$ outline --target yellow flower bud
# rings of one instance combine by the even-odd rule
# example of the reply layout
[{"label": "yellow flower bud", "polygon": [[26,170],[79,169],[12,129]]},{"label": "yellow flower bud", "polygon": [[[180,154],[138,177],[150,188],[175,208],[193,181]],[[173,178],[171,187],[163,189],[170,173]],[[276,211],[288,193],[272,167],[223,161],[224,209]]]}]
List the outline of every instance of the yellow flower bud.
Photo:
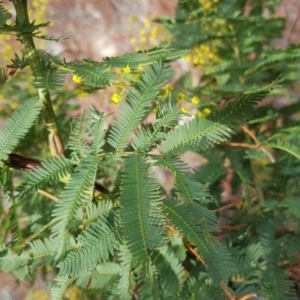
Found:
[{"label": "yellow flower bud", "polygon": [[177,100],[181,101],[185,100],[185,94],[181,93],[180,92],[177,96]]},{"label": "yellow flower bud", "polygon": [[203,113],[201,111],[197,111],[195,114],[195,118],[199,118],[203,117]]},{"label": "yellow flower bud", "polygon": [[195,97],[192,97],[191,102],[195,105],[197,105],[200,101],[200,100],[197,96],[193,96]]},{"label": "yellow flower bud", "polygon": [[182,112],[185,114],[189,114],[189,111],[185,108],[181,107],[183,108],[180,109],[181,111]]},{"label": "yellow flower bud", "polygon": [[82,77],[78,76],[79,75],[74,74],[72,78],[75,83],[79,83],[79,84],[83,82],[83,81]]},{"label": "yellow flower bud", "polygon": [[80,88],[76,90],[77,94],[79,97],[83,97],[89,94],[84,90]]},{"label": "yellow flower bud", "polygon": [[174,88],[171,84],[170,86],[168,86],[166,90],[169,92],[171,92],[175,89]]},{"label": "yellow flower bud", "polygon": [[125,66],[127,67],[122,68],[122,71],[125,73],[130,73],[131,72],[131,68],[129,66]]},{"label": "yellow flower bud", "polygon": [[203,111],[204,116],[209,116],[207,115],[211,114],[211,109],[207,108],[204,108]]},{"label": "yellow flower bud", "polygon": [[113,94],[113,95],[111,99],[111,102],[114,104],[118,104],[121,100],[121,95],[117,93]]}]

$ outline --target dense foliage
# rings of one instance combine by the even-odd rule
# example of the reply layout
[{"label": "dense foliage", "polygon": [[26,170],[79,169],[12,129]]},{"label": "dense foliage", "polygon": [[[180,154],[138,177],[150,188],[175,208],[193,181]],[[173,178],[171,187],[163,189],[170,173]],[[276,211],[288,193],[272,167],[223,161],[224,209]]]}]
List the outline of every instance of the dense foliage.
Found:
[{"label": "dense foliage", "polygon": [[[40,34],[38,29],[48,25],[29,22],[26,0],[12,0],[18,21],[11,22],[12,15],[0,4],[0,33],[14,34],[23,45],[22,53],[16,54],[9,71],[2,69],[0,75],[1,97],[17,97],[20,105],[2,112],[1,116],[8,119],[0,132],[0,184],[1,188],[0,269],[13,273],[19,280],[34,279],[40,268],[55,275],[51,290],[53,300],[63,299],[68,286],[77,285],[90,300],[99,295],[104,299],[265,299],[284,300],[297,299],[300,238],[299,230],[300,212],[299,196],[300,156],[300,131],[297,119],[300,107],[296,87],[299,76],[300,47],[296,44],[277,50],[271,40],[280,37],[286,22],[274,14],[275,1],[253,1],[239,0],[225,1],[179,0],[175,19],[155,19],[169,32],[171,39],[160,47],[105,59],[101,62],[90,59],[68,61],[35,48],[34,38],[54,39]],[[69,101],[76,94],[63,86],[69,73],[84,93],[94,93],[120,81],[120,73],[127,93],[113,95],[112,102],[121,104],[112,122],[95,106],[78,118],[70,120],[67,115],[74,107]],[[174,82],[171,63],[182,56],[190,70]],[[158,173],[165,169],[175,182],[169,190],[158,179]],[[189,152],[198,153],[201,166],[190,166],[181,155]],[[28,69],[32,70],[32,87],[22,88],[27,81],[21,75]],[[281,96],[281,106],[273,104]],[[195,82],[194,73],[200,78]]]}]

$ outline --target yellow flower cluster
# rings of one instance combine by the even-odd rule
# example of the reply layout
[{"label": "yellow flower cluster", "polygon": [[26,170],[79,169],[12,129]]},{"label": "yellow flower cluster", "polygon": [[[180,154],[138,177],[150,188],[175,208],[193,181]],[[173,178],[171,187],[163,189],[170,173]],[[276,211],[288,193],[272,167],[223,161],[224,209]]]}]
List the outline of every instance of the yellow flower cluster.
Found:
[{"label": "yellow flower cluster", "polygon": [[212,7],[217,3],[218,3],[218,0],[199,0],[199,2],[201,5],[204,11],[208,11],[211,10]]},{"label": "yellow flower cluster", "polygon": [[202,109],[204,110],[198,111],[196,112],[195,115],[196,118],[204,118],[210,114],[211,114],[211,109],[207,108]]},{"label": "yellow flower cluster", "polygon": [[189,110],[183,107],[179,110],[181,110],[181,112],[185,114],[189,114],[190,113]]},{"label": "yellow flower cluster", "polygon": [[202,44],[194,47],[191,51],[185,58],[188,61],[197,66],[205,66],[215,62],[219,62],[221,60],[220,59],[217,53],[217,49],[207,44]]},{"label": "yellow flower cluster", "polygon": [[75,300],[82,299],[86,300],[87,298],[86,296],[82,297],[82,293],[80,289],[78,287],[74,286],[70,286],[67,290],[67,295],[69,300]]},{"label": "yellow flower cluster", "polygon": [[[143,20],[145,21],[140,20],[139,17],[135,16],[131,16],[129,21],[133,22],[140,23],[139,26],[134,26],[128,29],[135,36],[130,39],[130,42],[136,46],[135,50],[137,51],[143,49],[148,48],[159,45],[162,42],[170,39],[170,37],[166,29],[162,26],[158,24],[152,25],[151,21],[148,19]],[[136,28],[141,28],[137,31]],[[154,18],[154,16],[151,17]]]},{"label": "yellow flower cluster", "polygon": [[160,90],[158,95],[164,97],[168,96],[174,89],[174,87],[170,85],[170,86],[165,89]]}]

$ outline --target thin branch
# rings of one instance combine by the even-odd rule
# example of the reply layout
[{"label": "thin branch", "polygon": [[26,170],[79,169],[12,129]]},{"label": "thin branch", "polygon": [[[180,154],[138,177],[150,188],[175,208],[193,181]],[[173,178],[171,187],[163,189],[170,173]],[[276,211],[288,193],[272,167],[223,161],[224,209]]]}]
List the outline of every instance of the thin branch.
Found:
[{"label": "thin branch", "polygon": [[[193,253],[196,258],[207,268],[207,266],[204,260],[203,259],[197,252],[189,243],[187,240],[183,242],[185,243],[185,245],[191,253]],[[221,281],[220,286],[229,298],[231,300],[235,300],[237,299],[233,296],[231,294],[226,285],[222,282]],[[171,229],[169,230],[175,233],[178,233],[176,229],[170,225],[167,225],[168,229]]]},{"label": "thin branch", "polygon": [[236,300],[236,298],[231,294],[226,285],[222,282],[221,281],[220,285],[223,290],[229,298],[231,300]]},{"label": "thin branch", "polygon": [[27,245],[40,234],[50,226],[53,222],[52,220],[46,224],[40,229],[34,233],[25,240],[22,245],[24,248]]},{"label": "thin branch", "polygon": [[[10,154],[8,159],[4,163],[10,167],[14,169],[20,170],[23,171],[31,171],[37,168],[39,168],[43,167],[42,162],[42,161],[36,159],[24,157],[20,155],[12,153],[13,154]],[[100,184],[96,182],[95,183],[95,190],[103,194],[108,194],[109,192],[107,189]],[[48,197],[49,195],[44,194],[44,196]],[[42,194],[43,192],[38,191]],[[52,199],[50,199],[54,201],[56,200]]]},{"label": "thin branch", "polygon": [[[51,155],[56,156],[61,156],[64,150],[63,146],[58,130],[56,122],[56,118],[53,107],[50,95],[49,90],[39,88],[38,91],[39,97],[43,102],[43,107],[47,130],[48,132],[48,141]],[[24,55],[31,69],[34,77],[39,70],[43,70],[44,67],[35,46],[34,41],[32,36],[26,32],[18,32],[18,40],[22,43]],[[24,27],[32,25],[29,19],[27,4],[27,1],[13,0],[12,2],[16,11],[16,18],[19,25]]]},{"label": "thin branch", "polygon": [[258,147],[259,146],[250,144],[244,143],[228,142],[223,142],[216,145],[226,146],[237,147],[245,148],[258,149]]},{"label": "thin branch", "polygon": [[243,126],[241,127],[243,131],[249,135],[255,142],[257,145],[258,148],[261,144],[260,142],[250,129],[249,129],[245,126]]},{"label": "thin branch", "polygon": [[241,298],[237,299],[240,300],[245,300],[249,299],[253,297],[256,297],[256,294],[254,293],[250,293],[246,295]]},{"label": "thin branch", "polygon": [[43,190],[39,189],[38,192],[40,194],[51,200],[55,202],[58,202],[59,199],[56,197]]},{"label": "thin branch", "polygon": [[239,225],[232,226],[226,225],[217,225],[217,228],[224,230],[231,231],[239,230],[246,225],[242,224],[239,224]]},{"label": "thin branch", "polygon": [[232,202],[234,203],[231,203],[227,205],[221,207],[214,210],[212,211],[216,212],[219,212],[225,210],[229,208],[238,206],[240,204],[238,203]]}]

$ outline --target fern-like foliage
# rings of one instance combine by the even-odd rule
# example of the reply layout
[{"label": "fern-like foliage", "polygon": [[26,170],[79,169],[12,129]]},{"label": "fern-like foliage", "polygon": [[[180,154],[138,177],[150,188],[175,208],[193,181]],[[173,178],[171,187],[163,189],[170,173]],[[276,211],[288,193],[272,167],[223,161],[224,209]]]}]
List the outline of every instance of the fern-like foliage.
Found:
[{"label": "fern-like foliage", "polygon": [[155,63],[160,60],[165,61],[172,61],[177,59],[187,54],[189,50],[179,50],[169,49],[166,47],[155,47],[157,48],[150,49],[146,51],[139,51],[138,53],[121,55],[122,56],[114,57],[110,58],[110,57],[105,58],[105,64],[112,67],[124,67],[128,66],[131,68],[135,68],[142,65],[147,65]]},{"label": "fern-like foliage", "polygon": [[3,160],[7,159],[9,154],[14,150],[21,138],[23,138],[33,124],[40,112],[42,108],[42,101],[37,98],[31,98],[26,101],[20,108],[13,113],[5,126],[0,133],[0,166],[3,166]]},{"label": "fern-like foliage", "polygon": [[198,151],[206,148],[210,146],[212,142],[216,143],[224,141],[229,138],[238,127],[249,118],[254,105],[268,94],[268,91],[260,91],[260,92],[243,96],[238,100],[233,102],[229,102],[225,108],[220,111],[215,113],[211,118],[205,119],[198,119],[196,118],[189,122],[173,130],[168,133],[165,140],[160,148],[161,153],[166,157],[171,156],[175,156],[189,150]]},{"label": "fern-like foliage", "polygon": [[69,161],[63,156],[57,158],[50,158],[42,163],[42,168],[38,168],[33,170],[29,175],[26,181],[20,186],[17,188],[20,192],[19,197],[22,198],[27,195],[31,192],[43,187],[44,185],[53,183],[65,177],[66,177],[72,173],[72,169]]},{"label": "fern-like foliage", "polygon": [[141,151],[139,152],[145,151],[149,151],[151,147],[159,143],[164,139],[166,135],[166,131],[176,126],[180,118],[181,114],[179,110],[170,102],[165,103],[167,104],[162,104],[158,113],[158,120],[151,126],[142,128],[141,130],[137,131],[132,141],[132,147],[136,150]]},{"label": "fern-like foliage", "polygon": [[236,270],[229,253],[224,245],[220,244],[212,235],[202,229],[198,218],[194,211],[194,208],[185,205],[180,201],[173,199],[164,200],[163,210],[169,220],[179,231],[183,236],[187,236],[192,243],[197,247],[198,252],[202,258],[208,269],[208,271],[215,283],[219,283],[222,281],[227,282],[231,274]]},{"label": "fern-like foliage", "polygon": [[68,286],[71,284],[74,279],[70,277],[66,276],[64,277],[57,277],[51,289],[51,293],[52,297],[53,300],[62,299]]},{"label": "fern-like foliage", "polygon": [[289,142],[284,142],[280,140],[277,141],[272,143],[266,143],[266,146],[273,148],[279,149],[297,158],[298,159],[300,159],[300,153],[299,148],[298,146],[293,144]]},{"label": "fern-like foliage", "polygon": [[12,14],[4,7],[2,3],[0,3],[0,27],[3,27],[6,23],[12,16]]},{"label": "fern-like foliage", "polygon": [[166,298],[178,294],[183,284],[184,280],[184,269],[181,263],[173,252],[168,246],[163,246],[155,256],[153,260],[155,265],[157,269],[158,276],[160,277],[162,284],[161,288],[164,292],[164,297]]},{"label": "fern-like foliage", "polygon": [[257,224],[257,228],[259,243],[262,250],[262,256],[265,260],[265,264],[270,265],[268,268],[271,272],[262,271],[260,280],[262,284],[261,287],[264,294],[265,295],[277,300],[281,299],[285,300],[291,299],[295,299],[295,292],[293,284],[287,277],[284,271],[277,265],[278,257],[281,253],[278,251],[281,242],[280,239],[276,239],[274,236],[274,222],[272,225],[272,221]]},{"label": "fern-like foliage", "polygon": [[156,248],[161,247],[164,243],[163,237],[164,231],[164,221],[159,211],[159,198],[160,196],[158,187],[149,176],[149,168],[145,162],[145,158],[137,154],[126,158],[124,164],[124,172],[121,187],[122,193],[120,197],[120,223],[121,227],[124,232],[124,239],[127,246],[135,261],[140,264],[145,264],[148,259],[148,248]]},{"label": "fern-like foliage", "polygon": [[148,68],[141,79],[138,84],[129,91],[126,97],[122,102],[120,107],[120,111],[117,115],[118,122],[114,124],[108,137],[109,144],[116,149],[116,152],[122,151],[128,144],[128,140],[132,131],[136,129],[145,116],[149,112],[151,101],[155,98],[163,84],[164,84],[168,81],[174,72],[169,68],[164,68],[161,62]]},{"label": "fern-like foliage", "polygon": [[116,234],[116,224],[114,212],[112,211],[107,215],[102,215],[105,221],[99,219],[95,222],[78,238],[78,242],[81,247],[75,251],[70,252],[61,265],[59,275],[63,276],[68,275],[77,276],[88,272],[92,270],[100,263],[108,260],[110,254],[113,254],[118,245]]},{"label": "fern-like foliage", "polygon": [[69,181],[64,190],[59,197],[60,201],[58,202],[54,211],[53,212],[53,218],[52,237],[55,241],[55,245],[58,255],[63,254],[66,249],[68,237],[68,227],[80,205],[85,204],[92,200],[94,189],[94,184],[96,177],[97,168],[101,160],[93,158],[88,158],[81,161],[74,171],[74,174]]},{"label": "fern-like foliage", "polygon": [[44,70],[40,71],[35,71],[33,84],[35,88],[40,89],[53,90],[57,90],[61,88],[65,82],[66,72],[62,70],[58,70],[53,68],[45,68]]},{"label": "fern-like foliage", "polygon": [[[39,122],[29,131],[42,108],[42,102],[35,98],[25,101],[12,116],[0,134],[0,182],[5,200],[11,207],[6,225],[9,229],[0,229],[7,244],[0,247],[0,269],[14,273],[20,279],[33,278],[38,268],[51,266],[57,274],[52,285],[52,299],[59,300],[66,298],[65,292],[70,284],[77,284],[88,293],[91,288],[103,299],[202,299],[223,300],[231,294],[240,299],[254,295],[263,295],[272,299],[295,299],[291,268],[298,264],[296,257],[299,250],[299,170],[299,123],[275,131],[271,124],[274,118],[284,115],[288,110],[255,106],[266,97],[282,91],[277,79],[284,63],[300,58],[296,46],[283,51],[271,51],[263,55],[262,50],[266,45],[259,44],[267,23],[273,29],[282,29],[282,23],[272,18],[263,20],[257,12],[266,9],[271,1],[260,3],[253,1],[248,17],[243,14],[247,1],[218,2],[210,13],[199,1],[180,1],[175,20],[156,20],[168,28],[175,38],[170,45],[104,59],[101,63],[89,58],[70,62],[42,51],[36,51],[40,66],[33,70],[34,86],[41,94],[46,90],[44,107],[48,131],[52,137],[56,130],[55,115],[49,124],[51,103],[55,103],[54,110],[59,110],[57,129],[69,141],[64,154],[54,158],[47,158],[32,171],[16,190],[11,180],[14,175],[4,164],[10,165],[12,152],[26,134],[44,150],[44,145],[40,138],[46,129]],[[74,92],[61,91],[67,74],[77,75],[80,88],[92,91],[106,87],[123,77],[128,90],[124,95],[115,118],[109,119],[94,106],[76,120],[60,122],[64,109],[67,114],[67,100],[74,96]],[[200,42],[214,44],[218,50],[207,51],[209,57],[220,55],[204,70],[200,85],[194,88],[192,75],[186,74],[170,84],[174,72],[168,63],[190,52],[183,47],[198,47]],[[15,32],[28,38],[39,37],[38,29],[49,24],[6,25],[9,16],[0,4],[0,27],[3,32]],[[190,150],[201,155],[200,166],[194,169],[180,156]],[[16,55],[11,68],[22,69],[31,65],[26,55]],[[260,180],[256,167],[261,162],[262,168],[271,170],[269,175]],[[10,83],[3,72],[0,79],[4,91]],[[222,195],[233,203],[226,203],[220,195],[225,184],[229,186]],[[160,178],[160,174],[168,174],[166,186]],[[20,223],[20,212],[26,216],[26,223]],[[119,72],[118,68],[130,69],[130,74]],[[48,102],[49,91],[53,91],[54,99]],[[292,114],[299,105],[294,105],[288,112]],[[189,117],[185,116],[185,107],[190,108]],[[217,18],[210,17],[222,8]],[[215,32],[222,24],[224,32]],[[212,32],[205,32],[205,26],[209,26]],[[252,31],[259,35],[257,40],[252,35]],[[197,63],[197,59],[190,59],[190,63]],[[0,212],[5,211],[0,202]],[[71,130],[65,128],[70,122]],[[282,117],[282,124],[288,121]]]}]

